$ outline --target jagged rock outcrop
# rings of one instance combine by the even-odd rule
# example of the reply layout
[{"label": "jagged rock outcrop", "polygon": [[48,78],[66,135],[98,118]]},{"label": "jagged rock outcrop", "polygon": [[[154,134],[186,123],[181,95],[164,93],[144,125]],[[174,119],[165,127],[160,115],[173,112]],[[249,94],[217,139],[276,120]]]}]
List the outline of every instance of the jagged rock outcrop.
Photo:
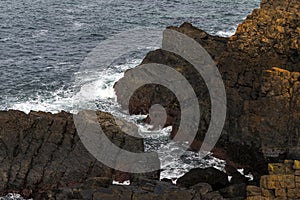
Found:
[{"label": "jagged rock outcrop", "polygon": [[228,100],[228,111],[227,120],[223,135],[227,140],[261,149],[265,156],[278,157],[281,153],[284,157],[290,155],[295,159],[299,157],[299,147],[298,143],[299,137],[299,105],[298,84],[298,73],[300,70],[300,47],[295,43],[299,43],[300,35],[298,29],[300,21],[299,12],[300,1],[294,0],[285,1],[277,0],[267,1],[263,0],[261,3],[261,8],[254,10],[250,16],[239,26],[235,34],[229,38],[227,49],[220,58],[218,67],[223,77],[225,83]]},{"label": "jagged rock outcrop", "polygon": [[[205,48],[212,57],[219,68],[226,88],[227,98],[227,117],[221,137],[214,151],[223,158],[249,167],[258,172],[253,174],[263,174],[267,171],[265,163],[268,159],[289,158],[296,159],[300,157],[299,135],[300,119],[299,100],[300,102],[299,89],[300,51],[300,37],[299,26],[300,22],[299,11],[300,2],[296,0],[285,1],[281,0],[262,0],[260,9],[254,10],[238,28],[235,34],[229,38],[214,37],[194,27],[190,24],[185,23],[179,27],[168,27],[187,35],[195,40]],[[208,91],[201,77],[190,64],[178,55],[162,50],[157,50],[148,53],[142,63],[158,63],[168,65],[182,74],[190,83],[198,97],[201,114],[199,129],[196,139],[190,148],[196,150],[200,148],[201,142],[207,130],[210,119],[210,103]],[[159,104],[165,106],[168,116],[166,125],[173,125],[172,137],[176,134],[180,121],[180,107],[173,93],[166,88],[156,85],[147,85],[138,89],[130,99],[129,112],[133,114],[147,114],[152,104]],[[149,117],[146,122],[150,121]]]},{"label": "jagged rock outcrop", "polygon": [[[213,150],[215,154],[227,160],[229,164],[235,165],[239,164],[251,171],[257,181],[260,174],[267,172],[265,162],[272,158],[276,160],[280,158],[300,159],[300,138],[299,134],[300,122],[300,31],[299,27],[300,21],[300,0],[262,0],[261,8],[254,10],[238,28],[234,36],[228,38],[214,37],[186,23],[179,27],[168,27],[187,35],[194,39],[205,48],[212,57],[220,70],[225,84],[227,95],[227,117],[224,129],[216,148]],[[63,112],[56,114],[37,112],[32,112],[28,115],[18,111],[0,111],[0,118],[0,193],[19,192],[26,197],[34,196],[40,199],[54,197],[58,199],[68,198],[87,199],[121,199],[145,199],[170,198],[187,199],[204,198],[208,199],[223,198],[221,194],[229,198],[237,195],[240,188],[245,188],[244,182],[240,182],[230,185],[223,185],[220,191],[213,191],[209,185],[200,183],[189,188],[182,188],[162,183],[148,183],[126,187],[120,186],[110,186],[112,179],[135,179],[135,175],[115,171],[95,160],[82,144],[77,134],[71,114]],[[159,63],[168,65],[184,75],[190,83],[199,99],[201,114],[199,130],[195,142],[191,145],[191,149],[196,150],[200,149],[201,142],[207,130],[210,119],[210,103],[208,91],[203,80],[190,64],[179,56],[162,50],[157,50],[149,53],[142,63]],[[166,88],[156,85],[148,85],[139,89],[131,99],[129,110],[131,114],[147,114],[151,105],[159,103],[165,106],[168,114],[166,125],[173,125],[172,137],[176,134],[180,121],[180,110],[178,102],[173,94]],[[116,145],[133,152],[143,152],[143,139],[134,138],[124,134],[117,126],[111,115],[105,113],[97,112],[99,122],[107,135]],[[158,172],[145,175],[151,178],[158,178]]]},{"label": "jagged rock outcrop", "polygon": [[[243,23],[239,25],[235,34],[235,35],[230,38],[229,43],[230,48],[232,51],[236,51],[244,53],[254,58],[258,58],[262,59],[264,57],[266,62],[269,60],[268,64],[276,66],[285,65],[290,70],[299,70],[299,66],[295,63],[299,63],[300,59],[299,57],[300,53],[299,46],[300,48],[300,37],[299,39],[300,29],[299,24],[300,16],[299,12],[300,8],[298,0],[289,0],[285,1],[281,0],[262,0],[260,9],[255,9],[250,16],[245,19]],[[276,55],[275,59],[272,58]]]},{"label": "jagged rock outcrop", "polygon": [[[106,177],[110,185],[113,179],[117,180],[128,179],[134,180],[139,174],[133,175],[114,170],[104,165],[93,157],[87,150],[82,143],[77,133],[73,120],[73,115],[65,112],[55,114],[39,112],[31,112],[28,114],[18,111],[0,111],[0,179],[0,196],[10,192],[17,192],[22,194],[26,197],[34,197],[42,192],[53,189],[58,189],[62,187],[68,187],[85,182],[88,178],[97,177]],[[132,152],[143,152],[144,148],[143,139],[127,135],[117,126],[115,121],[111,114],[101,112],[97,112],[98,120],[104,132],[113,143],[122,148]],[[159,178],[158,172],[143,174],[149,178]],[[130,124],[127,129],[131,127],[130,131],[132,134],[137,133],[137,128]]]}]

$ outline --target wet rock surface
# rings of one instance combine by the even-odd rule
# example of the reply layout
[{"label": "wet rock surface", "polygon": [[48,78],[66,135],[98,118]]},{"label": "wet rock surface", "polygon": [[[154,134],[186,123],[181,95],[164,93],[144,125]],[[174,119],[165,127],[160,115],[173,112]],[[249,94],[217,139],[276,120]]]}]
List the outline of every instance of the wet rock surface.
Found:
[{"label": "wet rock surface", "polygon": [[[222,76],[225,85],[227,98],[227,116],[224,129],[216,147],[213,151],[215,155],[224,159],[233,166],[240,166],[251,169],[253,175],[258,177],[267,172],[266,162],[281,160],[285,158],[296,159],[300,157],[299,119],[299,103],[300,99],[299,92],[300,51],[299,44],[300,38],[299,25],[300,21],[299,14],[300,1],[296,0],[285,1],[281,0],[263,0],[260,8],[253,11],[238,28],[235,34],[229,38],[214,37],[194,27],[186,22],[179,27],[168,27],[187,35],[195,40],[204,47],[214,60]],[[182,74],[189,82],[193,88],[198,98],[201,113],[199,129],[195,141],[190,145],[191,149],[196,151],[200,149],[210,121],[210,99],[208,90],[202,78],[192,65],[178,55],[162,50],[156,50],[148,53],[142,63],[158,63],[168,65]],[[160,104],[164,106],[168,114],[166,126],[173,125],[171,137],[175,136],[180,123],[180,105],[171,91],[164,87],[157,85],[147,85],[138,89],[130,99],[129,110],[130,114],[147,114],[152,104]],[[144,121],[151,122],[149,117]],[[122,106],[125,102],[119,101]],[[117,96],[120,91],[116,90]]]},{"label": "wet rock surface", "polygon": [[[65,187],[69,187],[88,180],[93,177],[105,177],[109,179],[97,179],[97,184],[103,185],[112,184],[112,179],[122,181],[123,177],[133,180],[138,176],[143,176],[137,174],[135,175],[113,170],[99,162],[89,153],[80,140],[75,128],[72,114],[64,112],[56,114],[37,112],[30,112],[28,115],[19,111],[0,111],[0,158],[1,162],[0,173],[0,193],[4,195],[9,192],[17,192],[27,197],[34,196],[38,193],[56,188]],[[144,152],[143,140],[123,133],[116,125],[114,118],[109,113],[97,112],[98,121],[101,125],[104,132],[111,141],[119,147],[132,152]],[[142,175],[158,179],[160,174],[156,172]],[[131,129],[132,134],[138,129]]]},{"label": "wet rock surface", "polygon": [[[224,38],[212,36],[186,22],[179,27],[169,27],[193,38],[206,49],[213,59],[220,71],[226,88],[227,98],[227,117],[224,129],[217,145],[213,150],[214,155],[227,160],[227,174],[211,169],[194,169],[178,180],[178,186],[171,183],[139,178],[143,177],[159,179],[159,172],[135,175],[113,170],[98,162],[83,146],[77,134],[71,114],[64,112],[54,114],[39,112],[24,113],[17,111],[0,111],[0,194],[4,195],[10,192],[17,192],[26,197],[37,199],[178,199],[245,199],[247,179],[239,174],[234,168],[244,167],[254,175],[253,185],[247,187],[248,196],[288,196],[283,190],[273,191],[271,185],[266,185],[261,188],[257,187],[261,176],[267,172],[267,162],[281,160],[286,158],[299,159],[300,145],[299,129],[300,125],[300,43],[299,14],[300,2],[296,0],[263,0],[260,9],[254,10],[238,28],[236,34],[229,38]],[[199,99],[201,114],[199,129],[196,139],[190,146],[190,150],[199,150],[210,121],[210,104],[209,93],[203,80],[191,64],[179,56],[163,50],[157,50],[148,53],[142,63],[159,63],[168,65],[184,75],[190,83]],[[135,92],[130,101],[129,110],[130,114],[148,114],[151,105],[158,104],[164,105],[168,114],[166,124],[174,126],[170,137],[175,137],[180,121],[180,108],[175,96],[166,88],[156,85],[146,85]],[[112,142],[118,146],[132,152],[144,152],[143,140],[126,135],[116,126],[116,122],[110,114],[97,112],[98,119],[105,133]],[[132,180],[132,185],[128,186],[111,185],[113,180],[123,181],[128,179]],[[296,161],[294,176],[298,178],[300,169]],[[126,125],[126,129],[134,135],[137,129]],[[280,164],[272,165],[276,172],[281,169]],[[261,180],[268,179],[265,184],[272,182],[269,176]],[[228,182],[227,175],[232,175],[232,181]],[[144,122],[152,122],[149,116]],[[285,182],[290,182],[289,176]],[[121,106],[125,103],[120,101]]]},{"label": "wet rock surface", "polygon": [[[48,191],[42,194],[40,194],[39,199],[55,199],[54,197],[61,199],[82,199],[105,200],[141,200],[139,199],[152,200],[160,199],[167,200],[171,199],[178,200],[197,200],[204,199],[208,200],[223,199],[246,199],[246,189],[245,185],[233,185],[226,188],[219,190],[221,191],[213,190],[209,184],[205,183],[199,183],[195,185],[188,188],[183,187],[179,187],[170,183],[163,182],[144,179],[137,183],[129,186],[122,186],[116,185],[105,187],[98,185],[98,187],[87,187],[90,189],[82,188],[81,184],[71,188],[60,188],[62,189]],[[230,198],[225,198],[221,195],[223,194]]]}]

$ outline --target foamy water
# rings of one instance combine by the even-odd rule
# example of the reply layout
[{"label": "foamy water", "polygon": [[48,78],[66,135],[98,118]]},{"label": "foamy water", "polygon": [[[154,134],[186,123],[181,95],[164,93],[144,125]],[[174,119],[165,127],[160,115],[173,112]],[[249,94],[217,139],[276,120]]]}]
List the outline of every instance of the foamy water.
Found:
[{"label": "foamy water", "polygon": [[[184,144],[178,144],[168,139],[171,126],[158,131],[149,131],[149,126],[137,123],[143,116],[130,116],[120,108],[116,101],[116,97],[113,88],[114,83],[123,76],[125,70],[132,68],[139,64],[145,55],[145,51],[138,58],[128,55],[120,62],[99,71],[93,70],[86,74],[80,74],[79,69],[81,64],[88,55],[99,43],[120,32],[138,27],[147,27],[164,28],[171,25],[179,25],[187,21],[211,34],[228,37],[234,34],[236,27],[253,9],[258,7],[260,0],[228,0],[208,1],[200,0],[182,1],[146,0],[141,3],[134,1],[97,1],[69,0],[56,2],[52,1],[41,0],[38,4],[34,4],[29,1],[24,2],[12,1],[0,1],[0,8],[0,63],[0,78],[1,82],[0,89],[0,110],[14,109],[23,111],[27,113],[32,110],[56,113],[62,110],[74,113],[83,108],[100,110],[110,112],[116,116],[138,124],[141,133],[145,138],[145,145],[146,151],[155,151],[159,154],[162,169],[161,178],[169,178],[174,180],[193,168],[198,167],[208,167],[213,166],[221,170],[224,168],[225,162],[210,155],[201,160],[199,154],[192,152],[183,152]],[[88,101],[77,102],[78,96],[82,97],[87,96]],[[75,76],[82,77],[81,81],[74,81]],[[183,154],[179,159],[177,154]],[[156,48],[150,45],[150,49]],[[8,196],[4,199],[12,198]]]},{"label": "foamy water", "polygon": [[[132,60],[126,60],[126,64],[111,65],[104,69],[97,71],[82,71],[74,73],[74,77],[77,77],[76,85],[66,91],[63,87],[52,92],[47,99],[42,95],[24,102],[18,102],[11,106],[12,109],[21,110],[28,113],[32,110],[38,110],[48,112],[56,113],[62,110],[68,111],[74,114],[83,109],[100,110],[111,113],[117,117],[125,119],[130,122],[135,123],[139,128],[139,132],[145,139],[145,151],[150,152],[154,151],[158,153],[161,163],[161,179],[166,178],[176,181],[176,179],[180,177],[190,170],[198,167],[202,168],[213,167],[223,171],[225,166],[225,161],[215,158],[210,154],[204,158],[200,157],[199,153],[187,151],[184,150],[187,148],[186,144],[179,144],[169,139],[169,135],[173,127],[164,128],[160,130],[152,131],[152,127],[148,125],[138,123],[139,120],[147,116],[130,116],[119,107],[113,86],[119,79],[123,77],[125,71],[134,67],[141,63],[142,59],[134,59]],[[219,34],[223,36],[232,34],[234,32],[220,32]]]},{"label": "foamy water", "polygon": [[[140,59],[135,59],[124,65],[117,65],[100,72],[94,73],[94,76],[84,80],[83,84],[78,92],[72,91],[65,91],[61,89],[53,93],[53,98],[45,99],[40,97],[34,100],[31,100],[24,102],[17,103],[11,108],[21,110],[27,113],[31,110],[38,110],[55,113],[59,112],[61,110],[68,110],[74,113],[78,112],[74,106],[74,101],[78,95],[83,102],[76,102],[76,104],[81,104],[80,109],[99,109],[103,111],[109,112],[130,122],[136,123],[139,129],[139,133],[145,138],[145,151],[148,152],[154,151],[158,153],[161,163],[162,172],[161,173],[161,179],[166,178],[175,180],[193,168],[200,167],[204,168],[209,167],[215,167],[221,170],[223,170],[225,166],[225,162],[210,155],[200,160],[200,154],[193,152],[185,152],[186,145],[177,143],[169,139],[169,135],[173,127],[169,127],[156,131],[151,131],[152,127],[144,124],[138,124],[137,122],[146,116],[130,116],[122,111],[116,100],[116,96],[113,87],[116,81],[123,77],[125,71],[138,65],[141,61]],[[183,155],[180,157],[177,155]],[[117,67],[118,71],[115,70]]]},{"label": "foamy water", "polygon": [[[14,193],[10,193],[2,197],[0,197],[0,200],[27,200],[23,198],[20,194]],[[32,199],[26,199],[29,200],[34,200]]]}]

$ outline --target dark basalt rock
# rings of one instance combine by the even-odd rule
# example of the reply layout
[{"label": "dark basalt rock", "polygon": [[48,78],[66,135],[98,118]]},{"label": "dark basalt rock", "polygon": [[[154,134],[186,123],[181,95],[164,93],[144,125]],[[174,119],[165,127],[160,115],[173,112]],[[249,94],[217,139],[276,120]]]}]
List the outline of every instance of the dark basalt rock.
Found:
[{"label": "dark basalt rock", "polygon": [[191,170],[177,180],[177,184],[178,186],[189,187],[193,186],[199,183],[207,183],[211,185],[213,189],[213,190],[217,190],[221,188],[223,188],[229,184],[228,179],[228,175],[225,173],[213,168],[200,169],[202,168],[196,168]]},{"label": "dark basalt rock", "polygon": [[200,198],[201,196],[202,198],[207,194],[213,191],[212,186],[207,183],[199,183],[197,184],[192,186],[191,188],[200,194]]},{"label": "dark basalt rock", "polygon": [[[219,190],[220,191],[213,191],[211,186],[206,183],[199,183],[195,185],[190,188],[184,188],[172,185],[171,183],[167,183],[158,181],[143,179],[141,183],[128,186],[124,186],[112,185],[108,187],[104,187],[100,184],[98,188],[90,187],[89,189],[81,187],[84,185],[77,185],[72,188],[68,187],[58,189],[50,190],[46,192],[39,194],[38,199],[55,199],[54,196],[57,199],[73,199],[110,200],[155,200],[160,199],[164,200],[168,200],[172,199],[177,200],[213,200],[217,199],[221,200],[226,199],[234,199],[239,200],[245,199],[246,188],[244,184],[238,184],[229,186]],[[97,178],[92,179],[97,181]]]},{"label": "dark basalt rock", "polygon": [[[187,35],[194,39],[205,48],[214,60],[222,76],[225,85],[227,96],[227,117],[223,131],[216,147],[213,151],[215,155],[226,160],[229,164],[250,169],[258,181],[259,175],[267,173],[266,165],[267,161],[277,161],[283,159],[300,159],[300,139],[299,135],[300,119],[299,115],[300,111],[299,79],[300,65],[300,16],[299,12],[300,2],[296,0],[285,1],[281,0],[263,0],[260,9],[254,10],[238,28],[235,34],[229,38],[224,38],[212,36],[194,27],[190,24],[185,23],[179,27],[168,27]],[[204,82],[201,77],[189,63],[178,55],[161,50],[157,50],[148,53],[142,63],[159,63],[167,65],[181,73],[190,83],[198,97],[201,114],[199,129],[195,140],[191,145],[191,150],[199,151],[210,121],[210,101],[208,91]],[[129,110],[130,114],[148,114],[151,105],[160,104],[164,106],[168,114],[166,126],[173,125],[172,138],[176,133],[180,123],[180,107],[174,95],[166,88],[156,85],[146,85],[135,92],[130,101]],[[121,106],[125,103],[120,101]],[[149,117],[146,122],[150,121]],[[122,83],[122,79],[118,82]]]},{"label": "dark basalt rock", "polygon": [[[105,166],[93,158],[82,144],[77,134],[71,114],[64,112],[54,114],[39,112],[24,113],[17,111],[0,111],[0,195],[10,192],[19,192],[25,197],[33,197],[37,199],[178,199],[223,199],[227,197],[234,199],[243,199],[245,194],[243,179],[235,173],[234,167],[246,167],[254,176],[254,181],[267,172],[266,162],[270,161],[274,162],[281,159],[300,159],[300,139],[299,135],[300,119],[300,4],[299,0],[262,0],[261,8],[254,10],[238,28],[235,34],[229,38],[212,36],[186,22],[179,27],[167,27],[190,36],[205,48],[214,60],[223,78],[227,94],[227,117],[224,129],[217,145],[212,151],[215,155],[226,160],[231,167],[231,175],[235,175],[234,185],[229,185],[226,174],[215,169],[194,169],[179,179],[177,187],[170,183],[153,181],[140,181],[139,176],[158,179],[159,172],[135,175],[116,171]],[[208,91],[202,78],[188,62],[179,56],[162,50],[157,50],[148,53],[142,63],[159,63],[167,65],[182,73],[190,83],[199,99],[201,114],[199,129],[196,139],[190,146],[190,150],[199,150],[210,121],[210,103]],[[166,107],[168,115],[166,125],[173,125],[172,137],[176,134],[180,121],[180,107],[174,95],[166,88],[156,85],[146,85],[135,92],[130,101],[129,110],[131,114],[148,114],[150,106],[158,103]],[[105,133],[118,146],[132,152],[143,152],[143,140],[123,134],[110,114],[97,112],[98,119]],[[120,180],[131,179],[134,184],[130,186],[110,186],[112,179]]]},{"label": "dark basalt rock", "polygon": [[240,197],[242,199],[246,199],[247,192],[246,191],[246,185],[245,183],[241,183],[239,184],[234,184],[224,188],[220,189],[219,191],[222,196],[226,198],[236,198]]},{"label": "dark basalt rock", "polygon": [[[121,175],[126,175],[126,178],[133,180],[140,176],[145,176],[149,178],[160,178],[157,172],[146,174],[130,174],[122,172],[117,172],[104,165],[95,159],[85,148],[77,134],[74,124],[72,114],[64,112],[56,114],[37,112],[31,112],[28,114],[18,111],[0,111],[0,175],[0,196],[12,191],[20,193],[27,197],[31,196],[35,197],[38,193],[63,187],[71,187],[86,181],[88,187],[90,182],[96,182],[98,186],[100,185],[104,186],[112,183],[112,179],[119,180]],[[97,112],[98,121],[101,125],[104,132],[111,141],[121,148],[134,152],[144,152],[143,140],[123,133],[116,123],[111,114],[101,112]],[[132,128],[130,132],[134,134],[137,130],[134,125],[129,125],[125,128]],[[103,177],[93,180],[89,179],[93,177]]]},{"label": "dark basalt rock", "polygon": [[62,188],[58,190],[50,190],[39,195],[39,199],[55,199],[52,197],[56,197],[59,199],[80,199],[103,200],[138,200],[142,199],[147,200],[151,200],[160,199],[165,200],[169,199],[180,200],[185,199],[187,200],[198,199],[199,195],[196,191],[189,189],[185,189],[177,187],[169,183],[148,180],[144,180],[144,184],[142,185],[120,186],[116,185],[112,185],[108,187],[103,187],[99,184],[98,188],[83,189],[82,185],[78,185],[72,188]]}]

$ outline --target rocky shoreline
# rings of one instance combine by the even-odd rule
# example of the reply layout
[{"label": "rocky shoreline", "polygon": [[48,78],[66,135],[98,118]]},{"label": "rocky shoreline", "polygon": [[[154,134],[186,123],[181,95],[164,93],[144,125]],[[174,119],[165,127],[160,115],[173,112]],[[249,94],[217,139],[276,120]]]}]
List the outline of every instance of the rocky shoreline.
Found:
[{"label": "rocky shoreline", "polygon": [[[299,104],[300,94],[299,90],[300,78],[300,38],[299,25],[300,21],[299,10],[299,1],[295,0],[284,1],[276,0],[269,1],[263,0],[260,9],[256,9],[239,25],[235,34],[229,38],[224,38],[210,35],[188,23],[184,23],[179,27],[167,27],[187,35],[195,40],[204,47],[215,61],[225,84],[227,99],[227,116],[224,129],[216,147],[213,152],[234,165],[250,168],[258,176],[267,173],[267,162],[276,161],[281,161],[286,158],[293,159],[300,159],[300,145],[299,134],[300,120],[299,116],[300,110]],[[154,63],[165,64],[182,73],[192,86],[199,99],[199,104],[201,112],[201,120],[196,139],[191,145],[192,150],[199,150],[208,127],[210,120],[210,104],[208,90],[200,75],[194,70],[192,65],[179,56],[160,49],[148,53],[141,64]],[[180,121],[180,107],[174,95],[165,87],[154,85],[148,85],[139,89],[131,98],[129,109],[130,114],[147,114],[152,104],[160,104],[165,106],[168,114],[166,125],[173,125],[172,137],[176,134]],[[119,101],[120,104],[125,106],[124,102]],[[117,96],[120,91],[116,90]],[[119,82],[123,83],[121,78]],[[149,117],[145,121],[149,121]]]},{"label": "rocky shoreline", "polygon": [[[211,168],[205,169],[193,169],[178,180],[175,186],[169,180],[159,181],[159,172],[143,174],[131,174],[114,170],[105,166],[90,155],[81,142],[74,125],[72,114],[64,112],[56,114],[37,112],[24,113],[19,111],[0,111],[0,196],[13,192],[20,193],[24,198],[45,199],[191,199],[246,199],[248,186],[248,199],[300,199],[296,191],[300,191],[298,160],[300,160],[300,39],[300,2],[296,0],[262,0],[260,9],[256,9],[239,25],[235,34],[229,38],[212,36],[188,23],[184,23],[179,27],[168,27],[191,37],[204,47],[214,60],[223,78],[227,95],[227,116],[223,132],[216,146],[212,151],[214,155],[227,161],[226,173]],[[193,87],[199,100],[201,115],[199,130],[196,138],[190,146],[190,150],[199,151],[210,121],[210,104],[208,91],[202,78],[187,61],[177,55],[159,49],[148,53],[141,64],[158,63],[167,65],[184,75]],[[165,106],[168,115],[166,126],[173,125],[171,136],[175,137],[180,121],[180,109],[175,97],[168,89],[155,85],[148,85],[139,89],[130,100],[129,110],[130,114],[148,114],[150,106],[158,103]],[[97,111],[98,120],[109,139],[119,147],[134,152],[144,152],[143,139],[130,136],[121,131],[112,115]],[[243,168],[254,175],[254,179],[250,181],[238,172],[236,168]],[[123,181],[131,179],[131,186],[122,186],[112,185],[113,180]],[[283,186],[279,179],[284,176],[290,184]],[[133,125],[129,125],[129,132],[137,132]],[[149,122],[149,116],[144,122]],[[232,177],[229,183],[228,176]],[[122,106],[125,102],[119,102]]]},{"label": "rocky shoreline", "polygon": [[[82,143],[77,133],[73,120],[73,115],[69,113],[63,112],[55,114],[40,112],[31,112],[28,114],[18,111],[0,111],[0,155],[1,165],[0,170],[1,174],[0,179],[0,191],[1,195],[10,192],[20,193],[26,197],[33,195],[35,197],[40,193],[53,189],[63,187],[70,187],[85,182],[88,178],[97,177],[103,177],[122,182],[129,179],[133,181],[139,177],[144,177],[154,179],[159,179],[159,173],[155,172],[147,174],[129,174],[114,170],[104,165],[95,159],[87,150]],[[126,134],[117,126],[114,118],[109,114],[98,111],[96,114],[104,132],[109,139],[116,145],[123,149],[136,153],[144,151],[143,139],[134,137]],[[126,126],[132,133],[137,132],[137,128],[133,125]]]},{"label": "rocky shoreline", "polygon": [[[241,195],[241,200],[246,193],[246,184],[248,180],[232,167],[227,169],[229,174],[220,171],[214,168],[200,169],[194,169],[177,180],[177,185],[173,184],[171,180],[165,180],[159,181],[159,171],[142,174],[131,174],[114,170],[97,161],[85,148],[76,132],[72,114],[64,112],[56,114],[32,111],[28,114],[18,111],[12,110],[8,111],[0,111],[0,143],[1,174],[0,197],[10,193],[20,193],[24,198],[43,199],[155,199],[159,198],[168,199],[198,199],[204,197],[210,199],[236,196]],[[116,123],[116,119],[110,114],[97,111],[98,120],[105,134],[115,145],[132,152],[144,152],[143,139],[128,135],[120,130],[120,122]],[[138,132],[135,125],[122,123],[130,133]],[[113,181],[123,182],[130,179],[131,186],[124,186],[112,185]],[[232,177],[229,183],[228,175]]]}]

